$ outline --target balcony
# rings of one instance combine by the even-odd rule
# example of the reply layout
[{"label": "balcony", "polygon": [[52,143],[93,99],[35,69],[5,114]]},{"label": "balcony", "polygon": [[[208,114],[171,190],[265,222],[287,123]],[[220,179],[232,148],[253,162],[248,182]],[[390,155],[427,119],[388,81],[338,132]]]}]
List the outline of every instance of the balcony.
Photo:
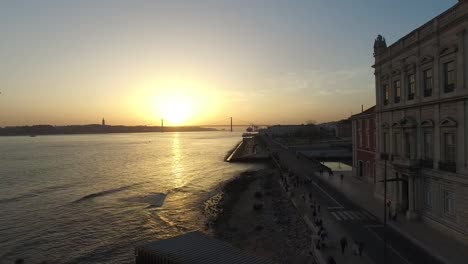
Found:
[{"label": "balcony", "polygon": [[389,160],[389,154],[387,153],[381,153],[380,155],[380,159],[383,160]]},{"label": "balcony", "polygon": [[446,84],[444,88],[444,92],[447,93],[453,92],[455,89],[455,85],[453,84]]},{"label": "balcony", "polygon": [[451,172],[456,172],[456,163],[452,161],[440,161],[439,164],[439,169],[444,171]]},{"label": "balcony", "polygon": [[411,159],[406,157],[398,156],[393,156],[393,159],[392,164],[395,165],[402,167],[415,168],[419,167],[420,165],[420,161],[415,159]]},{"label": "balcony", "polygon": [[395,97],[394,100],[395,103],[400,103],[400,99],[402,98],[399,97]]},{"label": "balcony", "polygon": [[383,103],[384,105],[388,105],[388,99],[384,99]]},{"label": "balcony", "polygon": [[414,93],[410,93],[409,95],[408,93],[408,100],[413,100],[415,96],[415,94]]},{"label": "balcony", "polygon": [[432,89],[428,89],[426,90],[425,88],[424,93],[424,97],[428,97],[432,96]]},{"label": "balcony", "polygon": [[433,160],[421,160],[420,163],[422,167],[432,169],[433,167]]}]

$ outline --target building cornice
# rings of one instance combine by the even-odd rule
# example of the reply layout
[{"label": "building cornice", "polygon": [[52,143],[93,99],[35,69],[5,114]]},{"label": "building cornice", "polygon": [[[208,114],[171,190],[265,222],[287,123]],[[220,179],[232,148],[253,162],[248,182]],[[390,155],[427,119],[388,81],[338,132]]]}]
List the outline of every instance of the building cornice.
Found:
[{"label": "building cornice", "polygon": [[370,117],[375,117],[375,112],[373,112],[371,113],[359,115],[354,116],[354,115],[349,118],[351,120],[366,119],[368,119]]},{"label": "building cornice", "polygon": [[357,147],[356,150],[361,152],[365,152],[371,154],[376,154],[376,151],[373,151],[368,149],[364,149]]},{"label": "building cornice", "polygon": [[404,105],[390,108],[380,109],[376,109],[376,113],[392,112],[395,111],[409,109],[414,108],[418,108],[430,105],[434,105],[449,102],[466,100],[468,99],[468,95],[460,95],[462,96],[458,96],[446,98],[442,98],[437,100],[425,102],[417,103],[419,104]]},{"label": "building cornice", "polygon": [[[376,63],[371,67],[375,68],[412,49],[440,34],[440,32],[445,31],[458,25],[462,22],[468,20],[468,12],[466,11],[459,16],[453,19],[450,17],[456,16],[456,11],[463,10],[459,7],[465,4],[461,3],[457,3],[452,7],[433,19],[403,37],[388,47],[387,47],[385,51],[379,54],[376,58]],[[444,20],[448,19],[449,21],[444,24]]]}]

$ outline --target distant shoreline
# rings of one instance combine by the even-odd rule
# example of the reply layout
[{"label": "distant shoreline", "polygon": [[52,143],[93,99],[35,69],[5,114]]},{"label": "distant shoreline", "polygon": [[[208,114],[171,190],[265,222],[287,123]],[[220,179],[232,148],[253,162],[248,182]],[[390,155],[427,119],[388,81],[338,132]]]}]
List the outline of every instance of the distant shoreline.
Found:
[{"label": "distant shoreline", "polygon": [[213,128],[190,126],[169,127],[151,126],[120,126],[98,125],[90,124],[92,125],[75,125],[63,126],[41,125],[28,126],[0,127],[0,136],[33,136],[56,135],[72,135],[95,134],[108,134],[131,133],[140,133],[163,132],[193,132],[216,131],[221,131]]}]

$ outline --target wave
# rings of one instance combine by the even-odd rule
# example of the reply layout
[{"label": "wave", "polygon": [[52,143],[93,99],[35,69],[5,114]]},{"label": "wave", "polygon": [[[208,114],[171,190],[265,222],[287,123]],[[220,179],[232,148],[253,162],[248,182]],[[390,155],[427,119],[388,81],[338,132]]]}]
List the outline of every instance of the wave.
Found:
[{"label": "wave", "polygon": [[188,184],[186,184],[184,185],[179,187],[175,187],[171,189],[168,190],[167,193],[187,193],[193,191]]},{"label": "wave", "polygon": [[136,183],[134,184],[128,185],[117,188],[106,190],[90,194],[84,196],[74,201],[73,203],[77,203],[92,199],[94,198],[103,196],[126,190],[134,187],[140,185],[145,184],[143,183]]},{"label": "wave", "polygon": [[9,198],[0,199],[0,204],[7,203],[9,203],[19,201],[28,198],[30,198],[38,196],[37,194],[33,193],[26,193],[24,194]]},{"label": "wave", "polygon": [[167,196],[167,194],[163,193],[153,193],[151,194],[131,197],[124,199],[125,201],[132,202],[149,204],[149,208],[161,207],[163,204]]},{"label": "wave", "polygon": [[7,203],[16,202],[24,199],[36,197],[42,194],[43,194],[56,191],[65,189],[73,186],[76,184],[62,184],[64,185],[59,185],[51,186],[43,188],[30,191],[30,192],[15,196],[15,197],[0,199],[0,204]]}]

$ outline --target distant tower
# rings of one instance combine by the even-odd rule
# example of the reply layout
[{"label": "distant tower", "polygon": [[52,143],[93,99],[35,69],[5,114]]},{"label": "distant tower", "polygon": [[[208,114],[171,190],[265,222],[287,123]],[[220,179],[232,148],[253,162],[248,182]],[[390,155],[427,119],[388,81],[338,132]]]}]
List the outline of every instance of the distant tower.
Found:
[{"label": "distant tower", "polygon": [[106,126],[104,117],[102,120],[102,126]]}]

